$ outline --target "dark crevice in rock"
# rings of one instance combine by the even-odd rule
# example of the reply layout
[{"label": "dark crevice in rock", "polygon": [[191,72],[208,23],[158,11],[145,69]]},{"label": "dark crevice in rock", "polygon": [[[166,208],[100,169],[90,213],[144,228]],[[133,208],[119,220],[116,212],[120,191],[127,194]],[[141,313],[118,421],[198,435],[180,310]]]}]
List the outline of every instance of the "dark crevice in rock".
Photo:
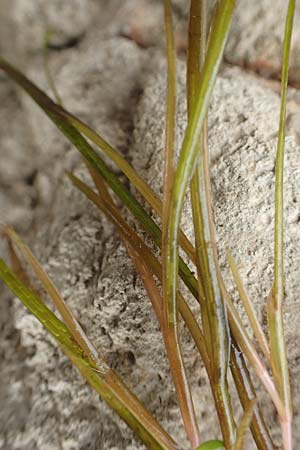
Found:
[{"label": "dark crevice in rock", "polygon": [[77,36],[71,36],[67,38],[61,42],[51,42],[51,41],[47,43],[47,47],[49,50],[56,51],[61,51],[73,48],[78,47],[84,38],[85,37],[85,33],[82,34]]},{"label": "dark crevice in rock", "polygon": [[38,174],[38,170],[35,168],[33,171],[26,176],[24,182],[25,180],[25,183],[29,186],[33,186],[35,181]]},{"label": "dark crevice in rock", "polygon": [[[247,73],[254,74],[259,77],[267,81],[281,83],[281,67],[275,66],[273,64],[266,61],[259,61],[249,62],[244,60],[242,61],[237,61],[233,62],[229,59],[225,57],[224,61],[228,66],[233,67],[239,67]],[[300,77],[299,70],[290,69],[289,75],[288,86],[296,89],[300,89]],[[280,90],[280,85],[279,87],[273,90]]]}]

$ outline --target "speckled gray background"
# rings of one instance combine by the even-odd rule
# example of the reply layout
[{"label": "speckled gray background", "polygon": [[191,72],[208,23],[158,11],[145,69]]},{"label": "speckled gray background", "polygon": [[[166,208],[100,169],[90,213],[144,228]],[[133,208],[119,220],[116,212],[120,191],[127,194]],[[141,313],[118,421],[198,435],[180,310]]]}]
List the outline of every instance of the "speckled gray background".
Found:
[{"label": "speckled gray background", "polygon": [[[77,153],[32,102],[0,73],[0,220],[16,227],[45,266],[95,344],[103,349],[110,363],[174,437],[188,449],[171,381],[161,337],[148,299],[111,225],[65,180],[64,169],[73,169],[86,177]],[[0,51],[49,93],[43,67],[42,48],[46,29],[51,29],[49,54],[51,69],[65,106],[100,131],[111,143],[119,148],[159,192],[161,179],[165,83],[162,1],[148,0],[54,0],[0,0]],[[210,143],[213,191],[219,251],[228,285],[232,290],[223,255],[226,245],[232,249],[261,320],[265,324],[264,304],[272,276],[273,197],[274,163],[279,106],[280,38],[284,23],[285,0],[246,1],[239,0],[225,56],[226,62],[217,83],[210,112]],[[90,389],[38,323],[1,285],[0,318],[0,448],[4,450],[131,450],[143,448],[134,438],[131,432]],[[300,34],[298,26],[294,34],[290,91],[288,101],[288,128],[286,162],[286,251],[287,287],[286,319],[295,409],[299,414],[299,291],[300,210],[299,186],[300,176],[299,129],[300,111],[299,76]],[[187,366],[204,439],[219,436],[204,371],[187,332],[183,328],[183,340]],[[175,0],[174,5],[177,51],[183,57],[188,1]],[[178,145],[185,128],[184,67],[179,63],[180,81],[179,86]],[[261,397],[270,423],[274,423],[275,416],[264,393]],[[187,233],[191,230],[190,212],[186,206],[183,222]],[[295,421],[295,449],[300,443],[299,415]],[[3,257],[8,253],[2,241],[0,251]],[[278,437],[278,428],[273,425],[274,437]],[[250,440],[247,449],[253,448]]]}]

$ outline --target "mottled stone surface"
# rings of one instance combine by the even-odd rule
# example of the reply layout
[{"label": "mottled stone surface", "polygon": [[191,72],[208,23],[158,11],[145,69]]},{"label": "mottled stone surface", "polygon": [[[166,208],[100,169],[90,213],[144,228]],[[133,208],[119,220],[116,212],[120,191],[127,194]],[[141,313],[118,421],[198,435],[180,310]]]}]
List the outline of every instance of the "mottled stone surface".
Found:
[{"label": "mottled stone surface", "polygon": [[[180,416],[158,325],[145,292],[113,228],[101,214],[72,187],[64,175],[65,170],[74,170],[86,180],[87,176],[77,153],[33,103],[0,73],[0,221],[12,224],[31,245],[96,346],[102,348],[109,362],[163,425],[184,447],[188,447]],[[161,1],[133,0],[88,1],[42,1],[2,0],[0,12],[1,51],[51,95],[44,72],[42,52],[45,29],[51,28],[49,55],[50,68],[65,106],[98,130],[127,157],[160,194],[164,140],[165,65],[162,50],[163,10]],[[237,68],[224,68],[219,76],[209,114],[212,186],[220,260],[228,288],[235,296],[224,256],[225,247],[231,248],[262,323],[266,326],[265,301],[272,282],[274,164],[279,107],[278,84],[252,76]],[[134,450],[142,448],[126,425],[121,422],[86,384],[42,327],[7,291],[1,289],[0,316],[0,404],[0,448],[4,450]],[[288,131],[286,139],[285,194],[286,224],[286,304],[285,315],[295,410],[299,414],[299,307],[296,302],[299,296],[299,189],[300,175],[299,131],[300,99],[298,90],[290,89],[288,97]],[[226,52],[227,61],[256,70],[251,64],[265,59],[276,68],[280,61],[280,39],[283,23],[282,2],[276,0],[269,13],[270,0],[251,2],[251,8],[240,0]],[[220,436],[217,426],[205,373],[188,333],[183,328],[183,346],[197,411],[204,439]],[[186,120],[183,65],[179,63],[178,149],[184,133]],[[187,9],[186,2],[174,0],[178,51],[184,50],[183,33]],[[183,214],[183,226],[188,234],[192,234],[191,217],[188,203]],[[274,424],[274,413],[263,393],[260,397],[270,424]],[[295,421],[295,448],[300,442],[298,414]],[[1,240],[0,255],[8,257],[5,243]],[[298,70],[298,57],[293,53],[291,65]],[[278,438],[278,426],[272,425],[274,436]],[[296,31],[293,52],[298,48]],[[250,440],[246,450],[253,447]]]},{"label": "mottled stone surface", "polygon": [[[232,28],[226,51],[226,59],[230,62],[241,66],[247,68],[264,76],[280,79],[283,35],[285,23],[285,17],[287,10],[287,2],[280,0],[254,0],[250,3],[246,0],[242,0],[237,2],[236,12],[232,24]],[[299,21],[299,9],[296,7],[295,18],[295,24],[292,37],[290,81],[299,88],[300,60],[300,30],[298,25]]]}]

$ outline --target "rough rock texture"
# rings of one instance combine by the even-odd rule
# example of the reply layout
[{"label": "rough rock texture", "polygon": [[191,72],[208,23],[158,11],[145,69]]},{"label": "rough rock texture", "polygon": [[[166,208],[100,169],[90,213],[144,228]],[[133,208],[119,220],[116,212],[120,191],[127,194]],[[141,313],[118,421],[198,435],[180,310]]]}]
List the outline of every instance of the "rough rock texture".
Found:
[{"label": "rough rock texture", "polygon": [[[29,0],[25,2],[21,0],[12,0],[9,7],[12,12],[12,23],[21,31],[16,37],[16,41],[17,47],[23,50],[34,52],[40,49],[45,37],[45,31],[49,33],[49,44],[54,47],[61,48],[70,46],[83,36],[91,25],[95,17],[101,17],[100,10],[102,3],[94,0],[90,0],[84,3],[79,0],[72,0],[68,2],[57,0],[47,3],[42,0]],[[103,16],[106,10],[102,8]]]},{"label": "rough rock texture", "polygon": [[[35,195],[32,185],[34,180],[36,169],[36,165],[33,159],[34,151],[31,139],[31,133],[28,129],[28,124],[26,119],[20,106],[20,101],[11,85],[0,80],[0,103],[6,107],[0,109],[1,156],[0,175],[0,184],[1,188],[0,195],[0,220],[6,220],[14,226],[20,225],[19,228],[26,229],[30,224],[32,220],[32,216],[30,211],[32,204],[35,200]],[[10,124],[9,128],[6,123]],[[23,147],[22,151],[19,150]]]},{"label": "rough rock texture", "polygon": [[[237,64],[259,73],[264,76],[268,76],[276,79],[280,78],[282,38],[284,30],[284,19],[287,8],[287,3],[280,0],[254,0],[250,3],[246,0],[242,0],[237,3],[235,15],[232,24],[232,31],[228,41],[226,52],[226,60],[234,64]],[[299,87],[300,53],[300,28],[296,26],[299,21],[299,11],[296,7],[295,22],[295,26],[293,31],[291,55],[291,61],[290,82]]]},{"label": "rough rock texture", "polygon": [[[285,17],[288,4],[282,0],[253,0],[250,2],[247,0],[240,0],[236,2],[236,10],[232,21],[231,30],[225,52],[225,58],[228,63],[242,67],[247,70],[260,74],[261,76],[279,80],[281,75],[281,67],[282,43],[285,21]],[[295,26],[293,31],[292,42],[290,72],[290,83],[299,89],[300,63],[300,31],[297,25],[299,22],[299,9],[296,8],[295,19]],[[186,49],[186,25],[180,22],[177,29],[176,39],[178,50]],[[188,18],[188,13],[189,3],[181,0],[173,1],[174,8],[181,18]],[[216,2],[213,0],[208,0],[208,6],[211,13]]]},{"label": "rough rock texture", "polygon": [[[70,184],[63,176],[64,169],[74,170],[86,178],[79,156],[33,103],[0,74],[0,220],[14,225],[27,239],[95,344],[103,349],[110,363],[174,437],[187,447],[159,330],[147,297],[112,227]],[[165,82],[163,58],[160,49],[163,12],[161,1],[139,0],[118,0],[85,2],[47,1],[0,0],[0,49],[25,70],[45,91],[50,92],[44,75],[41,51],[46,25],[51,29],[49,54],[51,69],[64,105],[97,129],[126,155],[159,193],[161,183]],[[220,258],[229,290],[233,290],[224,260],[224,249],[228,245],[232,250],[261,320],[265,324],[264,301],[271,285],[272,263],[274,161],[279,108],[278,85],[247,75],[238,69],[225,69],[218,80],[210,112],[210,141],[213,191]],[[0,448],[4,450],[120,450],[133,450],[143,448],[130,431],[89,388],[36,320],[3,289],[0,305],[0,405]],[[295,410],[299,412],[299,315],[296,300],[299,293],[297,264],[299,257],[299,131],[300,101],[299,92],[291,89],[288,98],[288,135],[286,141],[286,290],[287,298],[285,318],[288,325],[288,347],[294,391]],[[277,23],[283,24],[282,14],[275,14],[283,3],[276,0],[270,14],[263,13],[271,1],[251,2],[251,8],[246,8],[244,0],[239,3],[227,50],[227,59],[238,64],[268,58],[277,68],[279,51]],[[216,437],[217,431],[205,374],[188,334],[183,329],[183,343],[197,411],[206,438]],[[178,145],[182,138],[186,122],[183,86],[184,73],[180,65]],[[178,29],[177,42],[179,50],[184,47],[181,38],[188,2],[176,0],[174,4]],[[182,222],[187,232],[191,234],[191,216],[187,205]],[[263,394],[262,399],[271,425],[275,419]],[[298,415],[295,421],[295,449],[300,442]],[[0,254],[6,256],[7,249],[1,241]],[[297,67],[298,61],[294,56],[292,67]],[[256,23],[255,33],[248,34]]]},{"label": "rough rock texture", "polygon": [[[68,193],[63,173],[65,169],[72,170],[79,162],[79,156],[32,102],[22,94],[1,74],[0,84],[1,106],[1,162],[0,169],[1,195],[0,204],[1,220],[11,224],[25,235],[35,236],[35,251],[42,261],[49,260],[50,266],[52,252],[59,244],[60,239],[67,243],[77,243],[77,251],[73,248],[61,250],[66,267],[68,260],[72,270],[64,272],[67,278],[58,285],[68,298],[68,288],[77,285],[75,289],[79,307],[81,300],[93,302],[89,284],[101,263],[103,246],[111,231],[107,223],[105,232],[98,216],[91,217],[89,204],[83,201],[82,196]],[[58,354],[53,342],[40,340],[36,344],[30,335],[37,326],[32,317],[22,317],[22,307],[18,302],[14,309],[9,296],[5,290],[1,295],[1,386],[0,449],[28,448],[32,449],[65,448],[111,448],[123,440],[118,428],[128,434],[127,427],[119,421],[114,425],[114,419],[107,418],[106,406],[95,416],[94,409],[100,404],[96,395],[92,400],[90,391],[78,376],[79,387],[75,389],[65,382],[73,371],[66,362],[57,363],[57,372],[61,372],[61,377],[54,379],[51,388],[49,373],[56,365],[54,355]],[[66,105],[95,127],[101,126],[101,131],[114,144],[126,153],[130,137],[132,109],[138,98],[145,56],[135,43],[119,36],[118,28],[108,33],[106,29],[98,30],[99,16],[97,23],[82,40],[82,46],[76,45],[63,51],[49,50],[50,64],[60,94]],[[28,55],[23,66],[43,88],[49,91],[44,74],[41,55],[33,45],[43,44],[42,37],[29,46],[31,29],[24,17],[23,26],[18,28],[16,47],[21,54],[25,46]],[[14,23],[22,14],[22,8],[28,7],[20,2],[6,19],[5,24]],[[47,368],[41,378],[33,373],[34,357],[43,360]],[[52,392],[57,390],[64,395],[61,399],[65,413],[57,414],[57,408],[61,409]],[[73,392],[77,404],[68,409],[67,402],[68,392]],[[39,34],[38,14],[32,1],[31,8],[36,17],[32,24]],[[111,2],[105,13],[110,16],[119,4]],[[77,252],[83,254],[76,265],[72,259]],[[19,327],[28,330],[27,337],[19,334]],[[1,242],[1,256],[6,255],[5,243]],[[86,252],[79,235],[88,241]],[[51,3],[43,3],[50,16]],[[8,51],[8,44],[2,39],[4,53]],[[84,287],[80,296],[79,279]],[[80,23],[80,13],[74,9],[72,14],[77,14]],[[68,434],[64,424],[70,422]],[[79,395],[81,388],[86,391],[83,396]],[[1,37],[6,30],[0,27]],[[41,391],[36,389],[37,382],[41,387]],[[42,424],[47,417],[46,429]],[[65,12],[71,10],[65,4]],[[14,55],[11,59],[19,64]],[[82,402],[85,394],[88,400]]]},{"label": "rough rock texture", "polygon": [[[226,69],[218,80],[211,104],[209,120],[209,131],[213,196],[218,245],[222,265],[229,290],[233,290],[228,271],[226,270],[224,253],[226,248],[230,248],[237,262],[243,279],[252,299],[262,323],[266,324],[265,303],[272,283],[273,263],[273,236],[274,166],[276,146],[276,134],[278,126],[279,97],[261,84],[257,78],[247,75],[237,69]],[[285,235],[286,267],[286,300],[285,319],[288,331],[287,336],[294,390],[294,405],[297,412],[299,401],[299,387],[297,383],[299,376],[299,337],[297,333],[298,319],[296,301],[299,294],[297,254],[299,250],[299,195],[298,188],[300,179],[299,166],[299,145],[292,134],[286,138],[286,151],[285,174],[286,179],[285,196],[286,231]],[[163,106],[155,100],[164,94],[164,79],[160,72],[153,77],[141,103],[135,130],[136,142],[136,153],[132,152],[133,163],[159,193],[161,182],[161,170],[163,158],[163,122],[155,118],[164,116]],[[179,127],[178,144],[181,142],[186,124],[186,114],[183,87],[180,93],[178,121]],[[187,234],[192,237],[192,222],[190,209],[186,207],[183,213],[182,224]],[[300,438],[300,428],[295,425],[298,441]],[[182,87],[185,74],[181,71],[182,77]],[[140,148],[145,148],[141,155]]]}]

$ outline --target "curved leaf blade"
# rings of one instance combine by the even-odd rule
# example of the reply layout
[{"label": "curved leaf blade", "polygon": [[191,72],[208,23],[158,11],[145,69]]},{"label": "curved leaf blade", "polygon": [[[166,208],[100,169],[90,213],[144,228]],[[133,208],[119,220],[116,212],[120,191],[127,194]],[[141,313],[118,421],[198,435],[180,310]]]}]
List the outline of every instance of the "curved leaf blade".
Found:
[{"label": "curved leaf blade", "polygon": [[63,322],[59,320],[56,316],[42,301],[38,296],[25,286],[5,263],[1,258],[0,260],[0,277],[11,290],[57,341],[60,345],[62,349],[90,384],[96,391],[137,434],[144,443],[154,449],[163,450],[179,450],[178,447],[167,433],[149,413],[134,395],[128,389],[119,378],[116,373],[111,370],[103,358],[96,366],[91,365],[91,362],[86,359],[82,350],[73,338],[70,332]]}]

